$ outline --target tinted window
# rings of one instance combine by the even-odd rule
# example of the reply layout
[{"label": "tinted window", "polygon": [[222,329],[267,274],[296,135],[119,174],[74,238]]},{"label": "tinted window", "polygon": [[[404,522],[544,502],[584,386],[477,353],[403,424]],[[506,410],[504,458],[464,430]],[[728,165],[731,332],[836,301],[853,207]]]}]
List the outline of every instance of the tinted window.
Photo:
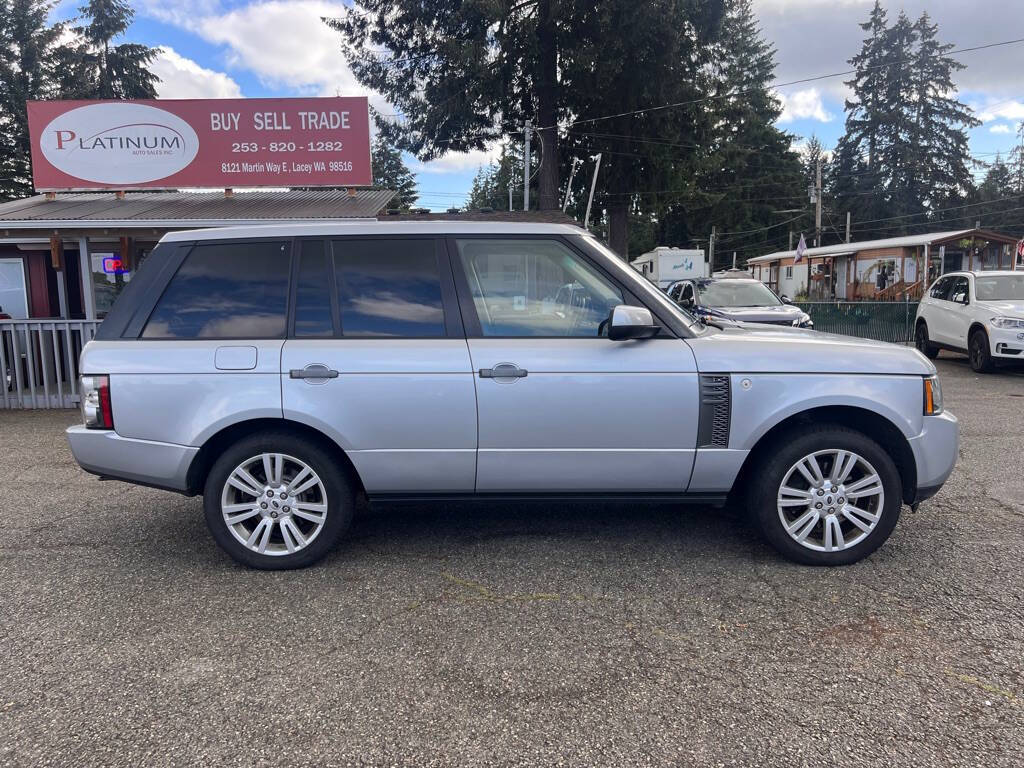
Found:
[{"label": "tinted window", "polygon": [[142,336],[148,338],[279,338],[284,336],[290,263],[288,241],[244,243],[210,243],[194,247],[167,287],[146,324]]},{"label": "tinted window", "polygon": [[951,283],[951,278],[940,278],[933,286],[930,292],[930,297],[937,299],[946,299],[948,295],[948,291]]},{"label": "tinted window", "polygon": [[299,337],[322,337],[334,335],[334,328],[331,304],[330,287],[331,275],[324,241],[302,241],[300,251],[296,290],[295,335]]},{"label": "tinted window", "polygon": [[949,294],[949,300],[958,303],[965,303],[968,295],[969,285],[967,277],[957,277],[953,279]]},{"label": "tinted window", "polygon": [[466,276],[484,336],[598,336],[601,325],[614,306],[623,303],[621,292],[581,257],[557,241],[534,239],[510,240],[484,239],[458,241],[459,258]]},{"label": "tinted window", "polygon": [[375,239],[334,241],[333,248],[343,336],[441,337],[445,334],[439,267],[434,240]]}]

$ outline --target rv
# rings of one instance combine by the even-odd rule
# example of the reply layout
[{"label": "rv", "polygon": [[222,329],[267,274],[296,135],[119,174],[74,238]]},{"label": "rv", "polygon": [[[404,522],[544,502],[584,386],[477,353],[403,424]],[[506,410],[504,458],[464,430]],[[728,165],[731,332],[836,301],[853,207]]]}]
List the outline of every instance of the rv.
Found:
[{"label": "rv", "polygon": [[663,246],[659,246],[653,250],[643,254],[632,262],[632,266],[645,277],[663,290],[678,280],[709,276],[708,264],[705,258],[705,252],[701,249],[685,249]]}]

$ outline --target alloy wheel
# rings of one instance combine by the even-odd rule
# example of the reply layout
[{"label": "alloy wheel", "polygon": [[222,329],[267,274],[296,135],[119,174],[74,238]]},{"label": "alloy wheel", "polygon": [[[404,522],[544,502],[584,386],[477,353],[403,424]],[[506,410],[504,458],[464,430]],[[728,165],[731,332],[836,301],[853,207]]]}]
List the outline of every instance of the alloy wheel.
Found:
[{"label": "alloy wheel", "polygon": [[857,453],[839,449],[812,452],[799,460],[785,474],[777,495],[777,510],[784,529],[791,538],[805,548],[821,552],[838,552],[856,546],[872,533],[880,521],[885,500],[883,484],[880,476],[869,462]]},{"label": "alloy wheel", "polygon": [[278,556],[293,554],[308,547],[324,528],[328,511],[328,499],[324,482],[309,465],[297,458],[279,453],[262,453],[243,461],[228,476],[221,495],[221,511],[224,522],[235,538],[250,551],[263,555]]}]

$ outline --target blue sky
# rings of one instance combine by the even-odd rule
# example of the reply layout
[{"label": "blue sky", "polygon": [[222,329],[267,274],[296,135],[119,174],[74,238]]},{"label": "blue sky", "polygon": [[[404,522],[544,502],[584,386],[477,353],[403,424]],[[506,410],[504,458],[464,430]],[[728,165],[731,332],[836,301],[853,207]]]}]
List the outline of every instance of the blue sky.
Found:
[{"label": "blue sky", "polygon": [[[344,95],[368,95],[375,106],[388,107],[380,97],[358,86],[340,53],[337,35],[320,22],[322,16],[341,15],[345,6],[338,0],[135,0],[136,16],[129,38],[162,49],[154,68],[163,80],[158,89],[160,97],[173,98]],[[753,0],[764,34],[777,48],[779,82],[847,70],[846,60],[858,50],[863,32],[857,25],[866,18],[873,0]],[[958,59],[968,66],[956,76],[960,99],[972,106],[984,124],[971,132],[971,150],[981,160],[991,160],[996,151],[1006,151],[1014,144],[1016,127],[1024,117],[1024,44],[962,54]],[[1024,25],[1016,0],[979,0],[971,3],[906,0],[900,4],[883,3],[893,18],[901,7],[914,18],[926,8],[939,27],[940,38],[961,48],[1024,37]],[[779,89],[786,108],[779,125],[801,140],[815,133],[830,148],[842,133],[846,90],[840,77]],[[409,156],[406,160],[417,174],[421,205],[440,210],[463,202],[477,168],[497,150],[452,155],[424,164]],[[65,2],[58,7],[57,14],[66,19],[80,3]]]}]

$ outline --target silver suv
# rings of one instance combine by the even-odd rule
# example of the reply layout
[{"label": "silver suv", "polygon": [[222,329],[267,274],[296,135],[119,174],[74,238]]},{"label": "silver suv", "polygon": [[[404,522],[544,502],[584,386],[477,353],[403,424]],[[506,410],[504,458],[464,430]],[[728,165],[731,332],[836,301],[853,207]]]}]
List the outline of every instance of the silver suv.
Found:
[{"label": "silver suv", "polygon": [[369,223],[230,228],[168,234],[145,262],[81,356],[83,425],[67,430],[74,456],[85,470],[106,477],[204,496],[205,517],[216,542],[241,563],[267,569],[303,567],[323,558],[350,524],[355,499],[502,497],[647,497],[713,505],[740,499],[772,546],[802,564],[837,565],[855,562],[881,546],[896,525],[903,503],[915,505],[941,488],[957,458],[958,421],[944,410],[934,366],[914,349],[784,328],[758,330],[705,324],[677,306],[589,234],[572,226],[433,222]]}]

